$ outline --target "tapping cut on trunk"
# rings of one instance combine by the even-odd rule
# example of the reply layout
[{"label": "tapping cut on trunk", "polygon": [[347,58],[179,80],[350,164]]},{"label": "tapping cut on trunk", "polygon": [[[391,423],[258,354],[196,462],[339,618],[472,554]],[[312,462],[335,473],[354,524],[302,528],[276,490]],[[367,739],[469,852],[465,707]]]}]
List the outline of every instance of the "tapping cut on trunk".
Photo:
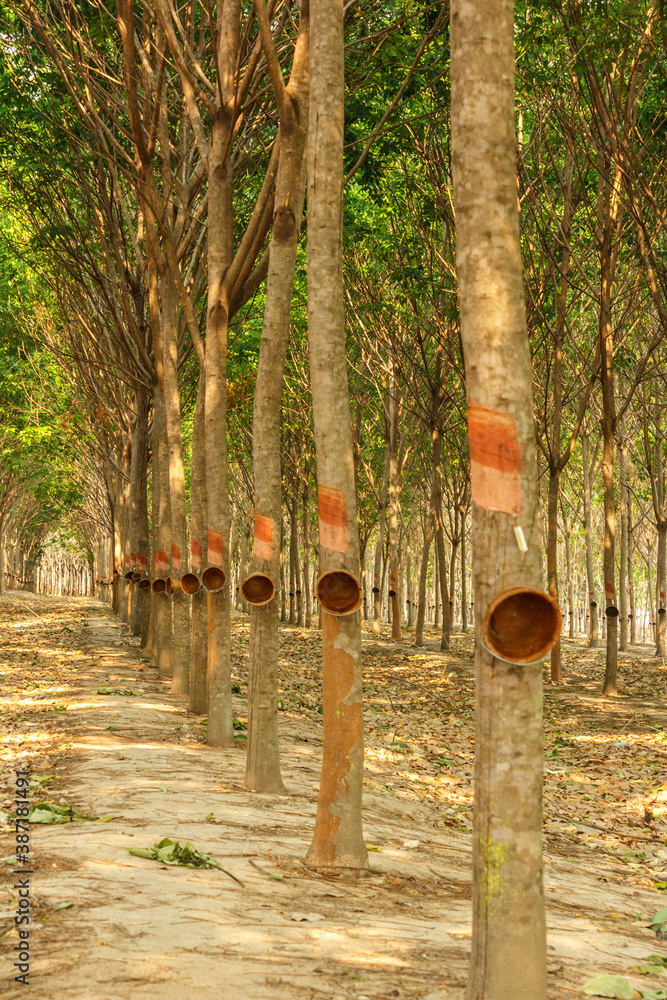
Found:
[{"label": "tapping cut on trunk", "polygon": [[225,572],[217,566],[209,566],[202,575],[202,583],[205,589],[210,593],[217,593],[223,590],[226,582]]},{"label": "tapping cut on trunk", "polygon": [[268,575],[261,573],[254,573],[245,578],[241,586],[241,592],[245,601],[253,607],[263,607],[271,601],[276,593],[275,585]]},{"label": "tapping cut on trunk", "polygon": [[557,602],[546,593],[533,588],[514,587],[500,592],[493,600],[487,611],[483,625],[483,639],[488,650],[496,657],[510,663],[525,664],[538,662],[548,654],[558,640],[562,625],[561,613]]},{"label": "tapping cut on trunk", "polygon": [[272,530],[272,521],[270,517],[256,512],[255,517],[254,539],[252,553],[253,556],[270,562],[271,558]]},{"label": "tapping cut on trunk", "polygon": [[200,541],[193,538],[191,541],[191,562],[193,570],[201,568],[202,547]]},{"label": "tapping cut on trunk", "polygon": [[211,567],[222,567],[222,562],[224,549],[222,535],[220,532],[209,529],[207,533],[207,539],[208,561]]},{"label": "tapping cut on trunk", "polygon": [[323,574],[318,581],[316,589],[316,595],[323,609],[331,615],[346,615],[354,613],[360,608],[362,601],[362,590],[358,580],[351,572],[343,569],[329,571]]},{"label": "tapping cut on trunk", "polygon": [[469,441],[471,464],[471,488],[473,501],[482,508],[518,515],[521,511],[521,492],[519,474],[522,456],[514,417],[468,402]]},{"label": "tapping cut on trunk", "polygon": [[181,550],[178,545],[172,544],[172,565],[174,570],[179,571],[181,567]]},{"label": "tapping cut on trunk", "polygon": [[348,533],[345,497],[341,490],[321,485],[318,488],[318,506],[320,543],[333,551],[344,553],[348,552]]},{"label": "tapping cut on trunk", "polygon": [[155,553],[155,568],[158,573],[168,570],[169,566],[168,558],[166,550],[158,549]]}]

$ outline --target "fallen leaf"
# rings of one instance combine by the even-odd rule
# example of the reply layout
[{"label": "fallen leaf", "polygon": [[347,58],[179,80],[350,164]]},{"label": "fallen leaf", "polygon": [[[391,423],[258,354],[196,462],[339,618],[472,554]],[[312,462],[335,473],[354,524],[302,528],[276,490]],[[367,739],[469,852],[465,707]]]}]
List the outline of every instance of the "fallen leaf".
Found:
[{"label": "fallen leaf", "polygon": [[625,977],[605,974],[601,974],[592,979],[582,987],[582,992],[590,996],[598,996],[614,998],[618,1000],[632,1000],[635,991],[628,981]]}]

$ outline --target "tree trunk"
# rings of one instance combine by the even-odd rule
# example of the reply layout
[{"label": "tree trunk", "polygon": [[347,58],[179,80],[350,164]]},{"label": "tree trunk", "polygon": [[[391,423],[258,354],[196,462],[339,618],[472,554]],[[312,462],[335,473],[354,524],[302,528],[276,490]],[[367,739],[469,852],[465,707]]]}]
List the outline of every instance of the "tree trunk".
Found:
[{"label": "tree trunk", "polygon": [[432,433],[432,513],[434,524],[434,534],[437,556],[439,579],[439,590],[434,589],[434,600],[436,604],[440,600],[442,607],[442,625],[440,649],[444,651],[450,649],[450,640],[451,622],[449,604],[449,587],[447,569],[447,562],[444,539],[444,527],[442,513],[442,472],[441,467],[442,437],[440,425],[436,425]]},{"label": "tree trunk", "polygon": [[305,627],[310,629],[312,625],[312,599],[310,583],[310,556],[309,533],[309,517],[308,510],[309,488],[308,489],[310,469],[307,463],[305,470],[305,483],[302,498],[302,525],[303,547],[303,569],[302,573],[305,608]]},{"label": "tree trunk", "polygon": [[389,399],[389,482],[387,526],[388,530],[389,586],[389,598],[391,609],[392,640],[400,641],[402,637],[401,628],[401,615],[399,585],[400,568],[399,564],[398,521],[400,493],[398,449],[399,445],[399,403],[398,396],[399,374],[397,366],[393,374]]},{"label": "tree trunk", "polygon": [[[280,584],[282,541],[281,535],[282,507],[280,447],[281,429],[281,399],[289,335],[292,295],[297,246],[305,189],[305,149],[308,115],[308,7],[302,5],[289,94],[280,90],[278,97],[281,124],[281,150],[276,182],[276,203],[280,206],[275,214],[272,230],[264,316],[253,413],[253,472],[255,499],[255,523],[251,572],[267,574],[278,591]],[[250,640],[248,734],[245,784],[249,789],[265,792],[284,792],[279,755],[277,713],[277,668],[279,656],[278,621],[279,601],[276,595],[267,605],[250,608]],[[308,601],[307,493],[304,489],[303,527],[304,539],[304,583]],[[295,475],[293,504],[292,537],[297,531],[297,480]]]},{"label": "tree trunk", "polygon": [[[168,462],[165,418],[161,391],[158,384],[154,382],[153,391],[154,408],[153,431],[153,528],[154,574],[156,578],[166,578],[168,569],[168,553],[171,548],[171,525],[168,482]],[[153,632],[155,655],[155,662],[161,677],[170,677],[172,652],[171,633],[171,608],[166,594],[153,594],[154,613]]]},{"label": "tree trunk", "polygon": [[[171,547],[168,553],[172,576],[179,581],[186,549],[185,476],[178,381],[178,299],[176,290],[168,275],[162,277],[163,380],[162,388],[168,447],[168,476],[171,525]],[[189,598],[179,589],[174,592],[169,601],[172,615],[172,693],[188,696],[190,677],[190,644],[191,632]]]},{"label": "tree trunk", "polygon": [[582,459],[584,488],[583,492],[584,524],[586,565],[590,621],[590,627],[588,644],[590,648],[597,648],[599,643],[599,631],[598,608],[595,596],[595,587],[593,561],[591,503],[592,488],[591,483],[591,466],[589,462],[589,436],[582,432]]},{"label": "tree trunk", "polygon": [[374,561],[373,592],[373,631],[375,635],[379,635],[381,631],[383,592],[384,594],[384,575],[382,571],[384,540],[390,468],[389,444],[387,443],[384,451],[383,474],[378,526],[378,537],[376,543]]},{"label": "tree trunk", "polygon": [[[191,467],[191,520],[190,563],[191,571],[200,577],[202,570],[202,556],[205,544],[207,520],[205,440],[205,409],[206,377],[205,366],[200,363],[199,379],[193,428]],[[205,714],[208,706],[207,649],[207,593],[201,586],[199,591],[192,596],[192,620],[189,710],[197,714]]]},{"label": "tree trunk", "polygon": [[406,559],[406,581],[407,603],[407,625],[409,630],[413,627],[414,619],[414,607],[413,596],[414,598],[413,583],[412,552],[412,542],[408,540]]},{"label": "tree trunk", "polygon": [[467,582],[467,567],[466,534],[467,508],[462,508],[461,547],[461,602],[462,624],[462,634],[468,634],[468,605]]},{"label": "tree trunk", "polygon": [[223,280],[233,260],[233,168],[229,148],[231,144],[236,91],[236,80],[241,8],[240,0],[218,5],[218,48],[217,59],[221,108],[212,123],[208,171],[209,195],[208,224],[208,295],[205,369],[205,415],[207,524],[206,566],[222,569],[226,586],[207,597],[208,667],[208,714],[207,741],[210,746],[234,746],[233,719],[231,695],[230,628],[230,517],[227,436],[227,344],[230,291]]},{"label": "tree trunk", "polygon": [[[560,468],[552,464],[550,469],[547,510],[548,527],[547,532],[547,562],[548,592],[554,601],[559,602],[557,563],[558,531],[558,506],[560,487]],[[560,638],[551,651],[551,682],[556,683],[560,682],[562,676],[561,669]]]},{"label": "tree trunk", "polygon": [[667,520],[662,520],[658,525],[658,538],[656,568],[656,615],[655,619],[656,641],[655,656],[665,656],[665,634],[667,630],[667,615],[665,609],[665,581],[667,577]]},{"label": "tree trunk", "polygon": [[[513,31],[513,3],[508,0],[453,0],[451,11],[452,159],[457,230],[457,266],[467,387],[472,490],[476,621],[476,687],[475,808],[473,843],[473,936],[467,1000],[543,1000],[546,996],[546,934],[542,872],[542,701],[540,664],[514,665],[493,657],[481,644],[481,623],[487,608],[500,590],[514,586],[541,587],[540,530],[532,394],[532,370],[523,299],[516,179]],[[527,552],[518,546],[514,528],[522,527]],[[517,971],[510,987],[508,969]]]},{"label": "tree trunk", "polygon": [[436,543],[434,555],[433,570],[433,623],[436,629],[441,624],[440,619],[441,604],[440,595],[440,562],[438,548]]},{"label": "tree trunk", "polygon": [[620,510],[621,534],[619,577],[619,617],[620,621],[619,634],[619,648],[623,651],[627,650],[628,640],[628,597],[627,590],[628,568],[628,515],[627,517],[629,495],[627,483],[628,456],[626,443],[622,441],[619,446],[620,464]]},{"label": "tree trunk", "polygon": [[460,542],[460,511],[457,504],[454,513],[454,530],[451,541],[451,546],[449,568],[449,592],[448,597],[450,621],[450,631],[454,624],[455,620],[455,588],[457,557],[458,550]]},{"label": "tree trunk", "polygon": [[415,646],[420,647],[424,645],[423,635],[426,613],[426,586],[430,553],[433,539],[433,527],[432,504],[429,504],[424,523],[423,545],[418,586],[417,615],[415,631]]},{"label": "tree trunk", "polygon": [[629,603],[630,645],[633,646],[637,644],[637,627],[636,619],[635,606],[634,565],[633,540],[632,507],[632,498],[630,494],[628,496],[628,548],[627,565],[628,581]]},{"label": "tree trunk", "polygon": [[[353,449],[345,351],[345,329],[342,272],[342,202],[344,113],[343,0],[311,0],[311,46],[310,71],[312,103],[308,164],[308,307],[311,384],[317,468],[321,572],[340,572],[344,567],[359,581],[359,543]],[[307,862],[318,869],[360,869],[369,866],[362,830],[363,728],[361,672],[361,623],[359,611],[340,617],[323,612],[323,763],[314,835]]]},{"label": "tree trunk", "polygon": [[614,274],[613,244],[619,207],[621,178],[620,170],[616,169],[613,186],[608,179],[610,166],[608,162],[603,165],[603,220],[600,251],[600,288],[599,345],[601,361],[603,455],[602,468],[603,480],[604,514],[603,573],[604,579],[605,615],[607,638],[605,675],[603,693],[609,696],[617,694],[617,656],[618,612],[615,595],[615,544],[616,526],[613,471],[614,463],[616,419],[613,368],[614,336],[612,322],[612,294]]},{"label": "tree trunk", "polygon": [[[136,421],[133,439],[132,464],[137,467],[134,472],[135,490],[131,500],[132,541],[136,558],[136,564],[143,578],[147,579],[150,553],[147,484],[148,450],[148,424],[149,402],[148,397],[142,392],[136,392]],[[135,598],[133,606],[133,633],[141,637],[143,647],[147,643],[150,609],[150,589],[141,589],[137,583],[135,587]]]}]

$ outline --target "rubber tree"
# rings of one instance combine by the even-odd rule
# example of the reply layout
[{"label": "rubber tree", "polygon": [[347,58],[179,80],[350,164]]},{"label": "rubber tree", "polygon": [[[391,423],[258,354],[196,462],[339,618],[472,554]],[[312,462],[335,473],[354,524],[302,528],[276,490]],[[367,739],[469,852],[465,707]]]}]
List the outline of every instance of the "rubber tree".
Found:
[{"label": "rubber tree", "polygon": [[298,35],[290,79],[285,86],[270,29],[268,15],[263,0],[259,0],[256,6],[263,48],[270,70],[279,113],[281,136],[280,158],[276,179],[276,209],[272,227],[265,307],[253,412],[253,470],[255,501],[255,523],[251,573],[267,575],[275,588],[274,598],[258,606],[251,606],[249,657],[249,701],[246,788],[264,792],[282,792],[284,788],[280,771],[277,725],[278,601],[280,571],[282,502],[281,479],[281,401],[290,326],[291,306],[298,237],[305,190],[305,157],[308,116],[308,0],[301,4]]},{"label": "rubber tree", "polygon": [[363,723],[361,675],[360,565],[352,432],[345,352],[345,322],[342,273],[342,231],[344,108],[344,0],[310,0],[310,72],[311,95],[308,152],[308,304],[310,368],[316,454],[321,575],[335,574],[331,579],[355,580],[359,586],[359,601],[355,612],[338,616],[323,610],[322,619],[323,673],[323,759],[314,836],[306,859],[310,865],[320,869],[360,869],[369,866],[362,830],[361,806],[363,775]]},{"label": "rubber tree", "polygon": [[[542,863],[542,672],[540,663],[518,664],[494,657],[482,643],[482,618],[499,591],[516,586],[541,587],[541,544],[532,395],[532,370],[525,314],[517,205],[512,0],[452,0],[451,15],[452,160],[462,338],[466,368],[472,493],[476,698],[475,789],[473,848],[473,936],[467,1000],[543,1000],[546,996],[546,938]],[[510,984],[508,970],[517,970]]]}]

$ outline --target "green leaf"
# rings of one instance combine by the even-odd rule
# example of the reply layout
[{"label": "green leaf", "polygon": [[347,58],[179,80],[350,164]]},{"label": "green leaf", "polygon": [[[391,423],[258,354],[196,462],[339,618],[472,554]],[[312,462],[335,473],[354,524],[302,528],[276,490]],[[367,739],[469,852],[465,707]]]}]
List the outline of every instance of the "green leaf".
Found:
[{"label": "green leaf", "polygon": [[74,907],[75,903],[70,901],[68,902],[64,902],[57,904],[53,907],[54,912]]},{"label": "green leaf", "polygon": [[605,974],[601,974],[592,979],[582,987],[582,992],[591,996],[598,996],[616,998],[619,1000],[632,1000],[634,993],[634,989],[625,977]]},{"label": "green leaf", "polygon": [[269,879],[272,880],[280,881],[284,881],[284,876],[278,873],[274,873],[269,875]]},{"label": "green leaf", "polygon": [[663,968],[662,964],[658,965],[645,963],[631,967],[632,971],[639,973],[637,974],[645,975],[654,974],[663,972]]},{"label": "green leaf", "polygon": [[650,922],[651,926],[659,925],[667,921],[667,907],[659,911],[652,917]]},{"label": "green leaf", "polygon": [[366,844],[366,847],[368,851],[375,852],[380,852],[381,848],[378,846],[368,843],[370,844]]},{"label": "green leaf", "polygon": [[655,990],[653,989],[640,989],[639,991],[643,1000],[667,1000],[667,991],[662,989]]},{"label": "green leaf", "polygon": [[96,818],[78,813],[72,806],[62,805],[45,802],[38,802],[30,813],[28,818],[31,823],[54,824],[65,823],[75,821],[88,821]]},{"label": "green leaf", "polygon": [[212,858],[197,851],[189,841],[184,846],[179,843],[168,838],[164,838],[150,849],[128,849],[129,853],[157,861],[163,864],[183,866],[193,868],[215,868],[219,867]]}]

